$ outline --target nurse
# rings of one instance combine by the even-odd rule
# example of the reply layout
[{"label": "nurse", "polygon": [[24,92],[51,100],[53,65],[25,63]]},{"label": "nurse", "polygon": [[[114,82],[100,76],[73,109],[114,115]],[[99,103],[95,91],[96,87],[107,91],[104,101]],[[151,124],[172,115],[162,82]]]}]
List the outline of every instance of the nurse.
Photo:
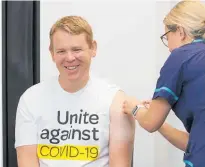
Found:
[{"label": "nurse", "polygon": [[[199,1],[181,1],[172,9],[164,19],[165,33],[161,37],[162,41],[169,49],[171,53],[161,69],[159,78],[158,79],[152,101],[149,104],[148,108],[142,103],[138,102],[136,98],[128,97],[123,106],[123,112],[127,114],[132,114],[139,123],[141,127],[150,132],[154,132],[158,130],[168,141],[177,147],[185,151],[184,160],[186,167],[205,167],[205,4]],[[185,127],[187,132],[183,132],[173,128],[164,122],[171,109],[173,110],[177,117],[181,120]]]}]

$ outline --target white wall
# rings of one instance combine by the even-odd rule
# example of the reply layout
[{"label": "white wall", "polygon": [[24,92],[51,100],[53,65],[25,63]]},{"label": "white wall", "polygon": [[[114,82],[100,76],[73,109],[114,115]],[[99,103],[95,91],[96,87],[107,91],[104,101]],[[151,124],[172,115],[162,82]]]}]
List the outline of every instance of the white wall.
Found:
[{"label": "white wall", "polygon": [[[57,72],[48,51],[49,41],[49,37],[48,35],[50,28],[55,21],[61,17],[67,15],[82,15],[91,25],[94,32],[94,36],[98,43],[98,52],[97,57],[93,60],[92,71],[103,77],[107,78],[115,83],[119,84],[128,94],[133,95],[140,99],[150,99],[153,93],[160,68],[169,54],[169,53],[160,40],[160,35],[164,33],[164,30],[162,22],[164,16],[169,10],[171,6],[170,1],[158,1],[120,0],[111,0],[107,1],[97,0],[69,0],[65,1],[41,1],[41,80],[56,74]],[[152,134],[148,133],[137,125],[134,156],[134,167],[164,167],[183,166],[182,162],[182,152],[177,150],[161,137],[158,133]],[[172,113],[167,120],[176,127],[182,126]]]}]

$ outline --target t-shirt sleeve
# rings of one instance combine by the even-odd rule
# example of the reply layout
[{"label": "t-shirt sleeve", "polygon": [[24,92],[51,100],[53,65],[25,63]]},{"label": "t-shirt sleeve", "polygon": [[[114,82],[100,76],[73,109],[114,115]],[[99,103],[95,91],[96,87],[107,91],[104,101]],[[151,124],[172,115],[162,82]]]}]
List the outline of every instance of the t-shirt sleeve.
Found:
[{"label": "t-shirt sleeve", "polygon": [[18,104],[16,116],[15,129],[15,148],[20,146],[37,144],[37,127],[35,123],[35,119],[32,113],[31,114],[24,99],[22,95],[21,97]]},{"label": "t-shirt sleeve", "polygon": [[173,51],[165,63],[160,72],[160,76],[157,81],[156,88],[153,97],[153,99],[155,99],[159,97],[161,97],[167,100],[170,105],[173,106],[178,100],[181,94],[183,82],[183,68],[184,60],[183,52],[175,51]]}]

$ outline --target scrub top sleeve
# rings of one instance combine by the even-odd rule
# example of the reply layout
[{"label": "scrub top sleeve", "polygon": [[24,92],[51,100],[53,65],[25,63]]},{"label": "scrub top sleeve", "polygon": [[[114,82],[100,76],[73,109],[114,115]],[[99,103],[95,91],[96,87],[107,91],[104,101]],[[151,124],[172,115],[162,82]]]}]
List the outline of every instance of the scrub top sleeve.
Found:
[{"label": "scrub top sleeve", "polygon": [[171,106],[171,107],[176,103],[180,96],[182,88],[183,80],[183,66],[184,62],[183,57],[184,57],[182,52],[174,51],[173,51],[163,66],[160,71],[160,77],[158,78],[156,88],[153,97],[153,99],[155,99],[159,97],[166,99]]}]

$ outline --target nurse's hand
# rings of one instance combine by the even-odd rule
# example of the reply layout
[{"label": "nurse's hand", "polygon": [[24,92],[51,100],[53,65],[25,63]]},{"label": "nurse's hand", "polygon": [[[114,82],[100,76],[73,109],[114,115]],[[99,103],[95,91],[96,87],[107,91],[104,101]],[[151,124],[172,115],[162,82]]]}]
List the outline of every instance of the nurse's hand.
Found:
[{"label": "nurse's hand", "polygon": [[133,109],[137,106],[136,105],[140,104],[140,100],[139,102],[135,97],[129,96],[127,96],[127,97],[123,104],[122,111],[126,114],[131,114]]},{"label": "nurse's hand", "polygon": [[142,103],[148,110],[150,106],[150,105],[152,101],[153,100],[146,100],[142,101]]}]

